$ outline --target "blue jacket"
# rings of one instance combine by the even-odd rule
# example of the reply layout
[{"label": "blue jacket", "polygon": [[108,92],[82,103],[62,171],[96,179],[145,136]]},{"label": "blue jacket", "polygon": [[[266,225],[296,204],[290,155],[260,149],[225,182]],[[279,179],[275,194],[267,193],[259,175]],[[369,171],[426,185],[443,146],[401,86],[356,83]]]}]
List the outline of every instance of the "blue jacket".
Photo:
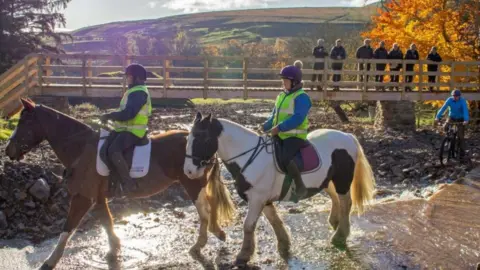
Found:
[{"label": "blue jacket", "polygon": [[436,119],[440,119],[443,115],[448,106],[449,108],[449,117],[453,119],[462,119],[465,121],[469,121],[469,113],[467,104],[466,100],[462,97],[457,101],[455,101],[453,97],[449,97],[441,108],[437,114]]},{"label": "blue jacket", "polygon": [[[307,116],[312,104],[311,103],[310,99],[307,94],[302,94],[297,96],[295,100],[294,107],[294,114],[289,118],[283,122],[278,125],[279,131],[284,132],[297,128],[304,120]],[[273,127],[273,122],[275,114],[275,107],[267,121],[263,125],[263,129],[265,132],[271,130]]]}]

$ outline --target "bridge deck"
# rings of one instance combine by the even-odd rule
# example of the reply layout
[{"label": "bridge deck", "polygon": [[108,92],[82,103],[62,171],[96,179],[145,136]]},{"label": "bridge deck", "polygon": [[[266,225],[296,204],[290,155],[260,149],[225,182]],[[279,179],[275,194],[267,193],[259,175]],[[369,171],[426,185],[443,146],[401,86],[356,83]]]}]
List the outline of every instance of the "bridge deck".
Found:
[{"label": "bridge deck", "polygon": [[[263,99],[275,99],[281,88],[269,87],[248,87],[246,92],[244,87],[234,87],[212,86],[205,90],[203,86],[170,86],[165,89],[162,85],[154,85],[149,87],[151,94],[153,98],[219,98],[223,99],[236,98]],[[435,91],[431,92],[426,90],[420,91],[415,90],[411,92],[395,91],[378,91],[373,88],[366,91],[358,90],[354,88],[342,88],[338,91],[334,91],[332,87],[325,90],[312,90],[306,89],[311,98],[317,100],[377,100],[444,100],[449,96],[449,92],[443,91]],[[122,86],[118,85],[99,85],[85,86],[81,84],[49,84],[35,87],[34,92],[39,95],[57,96],[86,97],[121,97],[123,92]],[[480,100],[480,91],[463,91],[465,98],[472,100]]]}]

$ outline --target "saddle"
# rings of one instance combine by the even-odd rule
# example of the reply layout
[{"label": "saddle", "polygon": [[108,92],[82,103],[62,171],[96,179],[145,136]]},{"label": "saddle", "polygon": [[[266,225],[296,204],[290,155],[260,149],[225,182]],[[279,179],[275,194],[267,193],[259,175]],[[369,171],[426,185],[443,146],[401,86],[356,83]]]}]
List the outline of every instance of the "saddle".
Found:
[{"label": "saddle", "polygon": [[[312,173],[318,170],[321,166],[321,160],[315,147],[307,138],[304,145],[296,154],[294,158],[294,161],[297,165],[301,173],[304,174]],[[282,173],[286,174],[287,170],[281,163],[282,158],[281,157],[281,145],[279,140],[275,139],[273,144],[274,158],[277,170]]]},{"label": "saddle", "polygon": [[[151,145],[151,140],[145,135],[137,144],[126,149],[123,153],[124,157],[126,161],[129,166],[130,172],[130,177],[135,178],[140,178],[145,176],[148,172],[150,163]],[[98,143],[97,152],[97,163],[96,165],[98,173],[103,176],[110,176],[110,171],[107,165],[108,161],[107,157],[101,151],[103,144],[107,143],[107,146],[111,141],[113,134],[107,131],[102,129],[100,132],[100,138]]]}]

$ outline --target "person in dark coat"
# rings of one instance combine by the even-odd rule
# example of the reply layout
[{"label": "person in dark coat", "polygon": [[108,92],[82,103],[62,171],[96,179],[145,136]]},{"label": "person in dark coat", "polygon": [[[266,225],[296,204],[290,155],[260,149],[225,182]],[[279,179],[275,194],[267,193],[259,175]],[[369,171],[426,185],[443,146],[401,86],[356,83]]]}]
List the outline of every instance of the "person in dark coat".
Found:
[{"label": "person in dark coat", "polygon": [[[317,45],[313,50],[312,54],[315,58],[316,59],[323,59],[329,55],[327,50],[325,49],[324,44],[324,40],[322,39],[318,39],[317,44]],[[324,70],[325,64],[324,62],[315,62],[313,67],[314,71],[320,70]],[[316,82],[318,77],[318,81],[322,82],[323,75],[321,74],[313,74],[312,77],[312,82]],[[318,91],[319,90],[323,90],[321,86],[317,86]],[[313,91],[313,87],[312,85],[312,89]]]},{"label": "person in dark coat", "polygon": [[[385,43],[386,42],[382,41],[379,43],[379,47],[376,49],[375,50],[373,56],[374,59],[387,59],[388,57],[388,52],[385,48]],[[386,65],[386,64],[381,63],[377,63],[376,66],[376,71],[385,71]],[[379,74],[375,76],[375,81],[378,82],[382,82],[382,84],[384,80],[384,76],[383,74]],[[377,87],[377,89],[381,88],[382,90],[386,90],[385,89],[382,85],[381,87]]]},{"label": "person in dark coat", "polygon": [[[442,60],[441,56],[437,53],[437,48],[434,46],[433,46],[430,51],[430,52],[427,57],[427,61],[428,60],[435,62],[442,62]],[[437,72],[438,70],[438,65],[436,64],[428,64],[427,67],[428,72]],[[428,78],[428,82],[431,83],[435,83],[436,81],[436,75],[429,75]],[[434,86],[430,86],[428,90],[433,91]]]},{"label": "person in dark coat", "polygon": [[[364,41],[364,45],[359,47],[356,52],[356,58],[359,59],[372,59],[374,54],[373,50],[370,45],[371,44],[371,40],[369,39],[365,39]],[[358,70],[364,70],[366,64],[360,63],[358,65]],[[360,75],[358,77],[360,82],[363,82],[364,78],[362,74],[358,74]],[[371,67],[371,63],[367,63],[366,66],[367,71],[369,71]],[[369,76],[370,75],[366,75],[366,79],[368,82]]]},{"label": "person in dark coat", "polygon": [[[399,47],[398,43],[394,43],[392,48],[388,54],[388,59],[397,60],[403,60],[403,53]],[[398,72],[402,69],[402,64],[400,63],[393,63],[395,64],[390,64],[390,70]],[[398,83],[399,81],[399,75],[390,75],[391,81],[391,82],[395,82]],[[395,90],[399,90],[399,86],[395,86]],[[393,90],[393,87],[390,88]]]},{"label": "person in dark coat", "polygon": [[[330,54],[330,58],[334,60],[342,60],[346,59],[347,56],[345,48],[341,45],[341,39],[337,39],[334,47],[332,47]],[[339,63],[332,63],[332,70],[336,71],[340,71],[343,67],[343,63],[341,62]],[[339,82],[341,79],[341,74],[334,74],[332,78],[333,82]],[[334,90],[339,90],[339,86],[334,86]]]},{"label": "person in dark coat", "polygon": [[[419,60],[419,54],[417,50],[416,49],[416,45],[413,43],[411,43],[409,51],[408,49],[405,56],[405,60]],[[406,64],[406,71],[409,72],[413,71],[414,69],[415,64]],[[413,80],[413,75],[406,75],[405,78],[405,82],[407,83],[411,83]],[[412,90],[411,86],[406,86],[405,91],[412,91]]]}]

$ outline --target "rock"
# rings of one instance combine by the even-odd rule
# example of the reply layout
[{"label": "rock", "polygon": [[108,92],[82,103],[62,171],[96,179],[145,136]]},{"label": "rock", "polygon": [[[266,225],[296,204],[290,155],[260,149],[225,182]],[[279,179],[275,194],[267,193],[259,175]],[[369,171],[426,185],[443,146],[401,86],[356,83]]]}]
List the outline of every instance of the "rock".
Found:
[{"label": "rock", "polygon": [[386,169],[384,168],[388,167],[389,164],[386,162],[384,162],[380,164],[379,167],[381,169]]},{"label": "rock", "polygon": [[35,203],[32,201],[28,201],[24,203],[24,206],[28,208],[33,209],[36,207]]},{"label": "rock", "polygon": [[294,214],[301,213],[305,211],[304,209],[299,209],[301,208],[293,207],[295,208],[290,208],[288,212],[292,214]]},{"label": "rock", "polygon": [[50,188],[46,181],[42,178],[39,178],[31,188],[29,189],[29,193],[35,198],[41,201],[42,202],[46,202],[48,199],[50,195]]},{"label": "rock", "polygon": [[25,229],[25,225],[23,223],[19,223],[17,226],[18,230],[24,230]]},{"label": "rock", "polygon": [[404,169],[402,171],[403,174],[407,174],[411,172],[414,168],[412,167]]},{"label": "rock", "polygon": [[5,201],[8,200],[9,197],[7,192],[5,191],[0,191],[0,199],[5,200]]},{"label": "rock", "polygon": [[7,229],[8,225],[7,218],[6,220],[6,215],[2,212],[4,211],[0,211],[0,229]]},{"label": "rock", "polygon": [[376,191],[376,195],[379,196],[386,196],[390,195],[395,194],[395,192],[391,190],[387,189],[377,189]]},{"label": "rock", "polygon": [[16,200],[23,200],[27,198],[27,194],[26,193],[22,191],[19,191],[14,194]]},{"label": "rock", "polygon": [[402,184],[409,185],[412,183],[412,179],[408,178],[407,178],[403,180],[402,183]]},{"label": "rock", "polygon": [[459,179],[461,177],[465,177],[466,173],[465,171],[461,171],[458,175]]},{"label": "rock", "polygon": [[387,172],[380,170],[379,169],[378,174],[383,177],[384,176],[388,173]]},{"label": "rock", "polygon": [[428,175],[421,178],[421,181],[428,181],[429,180],[434,176],[431,174]]},{"label": "rock", "polygon": [[403,177],[403,173],[401,168],[398,166],[392,168],[392,172],[395,176],[399,177]]}]

